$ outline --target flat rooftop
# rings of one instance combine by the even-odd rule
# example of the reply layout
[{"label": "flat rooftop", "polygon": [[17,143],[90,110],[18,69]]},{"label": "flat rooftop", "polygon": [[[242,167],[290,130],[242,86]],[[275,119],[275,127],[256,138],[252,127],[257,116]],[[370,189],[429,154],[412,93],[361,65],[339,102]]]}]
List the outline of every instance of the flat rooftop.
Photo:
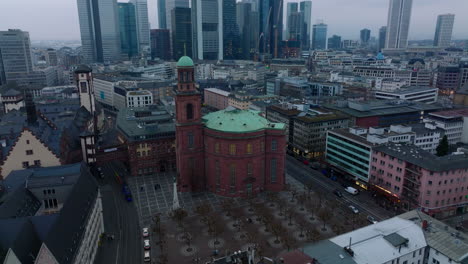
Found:
[{"label": "flat rooftop", "polygon": [[398,143],[389,142],[389,143],[374,147],[374,150],[385,153],[389,155],[406,161],[410,163],[429,170],[432,171],[447,171],[457,169],[463,169],[468,168],[468,157],[462,154],[458,155],[450,155],[439,157],[427,151],[413,145]]}]

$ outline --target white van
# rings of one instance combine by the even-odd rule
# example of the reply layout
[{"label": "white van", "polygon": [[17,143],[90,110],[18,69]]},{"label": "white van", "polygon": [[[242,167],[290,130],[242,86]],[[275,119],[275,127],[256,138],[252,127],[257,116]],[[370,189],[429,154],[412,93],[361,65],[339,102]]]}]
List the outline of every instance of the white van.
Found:
[{"label": "white van", "polygon": [[150,257],[150,251],[144,251],[144,262],[150,262],[151,258]]},{"label": "white van", "polygon": [[358,190],[352,187],[347,187],[346,186],[345,191],[353,195],[357,195],[358,194]]}]

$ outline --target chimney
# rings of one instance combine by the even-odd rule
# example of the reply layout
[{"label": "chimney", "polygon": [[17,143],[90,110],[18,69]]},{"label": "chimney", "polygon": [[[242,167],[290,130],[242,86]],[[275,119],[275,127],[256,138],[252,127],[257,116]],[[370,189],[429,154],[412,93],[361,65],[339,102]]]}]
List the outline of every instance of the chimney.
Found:
[{"label": "chimney", "polygon": [[427,231],[428,225],[428,224],[427,220],[423,220],[422,223],[422,227],[423,231]]},{"label": "chimney", "polygon": [[34,103],[33,98],[31,91],[27,90],[25,92],[25,104],[27,116],[27,121],[28,125],[33,125],[37,124],[37,115],[36,108]]}]

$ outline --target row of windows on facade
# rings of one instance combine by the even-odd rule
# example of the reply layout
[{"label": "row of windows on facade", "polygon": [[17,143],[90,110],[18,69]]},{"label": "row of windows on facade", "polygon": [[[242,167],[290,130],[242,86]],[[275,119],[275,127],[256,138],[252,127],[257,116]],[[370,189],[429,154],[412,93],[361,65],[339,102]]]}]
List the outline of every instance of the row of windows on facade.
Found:
[{"label": "row of windows on facade", "polygon": [[[275,159],[271,159],[270,164],[270,183],[276,183],[277,181],[277,160]],[[230,184],[231,188],[236,186],[237,179],[236,164],[230,164],[229,166]],[[221,185],[221,168],[220,163],[217,159],[215,162],[215,170],[216,184],[217,186]],[[252,178],[253,176],[253,164],[251,163],[247,163],[247,178]],[[262,172],[264,170],[263,166],[262,168]]]},{"label": "row of windows on facade", "polygon": [[[237,149],[237,144],[229,144],[229,153],[230,155],[234,155],[238,154]],[[194,137],[192,133],[188,133],[188,148],[193,148],[194,146]],[[249,144],[246,144],[246,153],[248,154],[252,154],[253,152],[253,146],[251,143],[247,143]],[[278,143],[276,140],[272,140],[271,143],[271,150],[275,152],[278,148]],[[216,153],[220,153],[220,143],[215,143],[214,146],[214,152]],[[262,140],[261,145],[261,149],[264,149],[264,143]]]},{"label": "row of windows on facade", "polygon": [[170,147],[172,148],[161,149],[157,149],[160,151],[153,151],[149,150],[145,151],[137,151],[137,157],[145,157],[149,156],[153,154],[165,152],[169,153],[174,152],[175,152],[175,148],[174,148]]},{"label": "row of windows on facade", "polygon": [[57,199],[53,198],[55,199],[45,199],[44,201],[44,205],[46,209],[53,208],[58,208],[58,204]]},{"label": "row of windows on facade", "polygon": [[[29,168],[31,165],[30,166],[29,161],[23,161],[22,163],[22,167],[25,168]],[[38,167],[41,166],[41,161],[39,160],[34,160],[34,166]]]},{"label": "row of windows on facade", "polygon": [[[464,168],[466,169],[452,170],[443,172],[439,172],[438,175],[443,177],[444,173],[447,177],[450,173],[453,175],[455,175],[457,173],[468,172],[468,168]],[[417,166],[412,168],[414,170],[420,171],[422,168]],[[380,160],[380,165],[385,166],[386,162],[382,160]],[[394,165],[389,163],[387,166],[389,167],[387,168],[393,169]],[[371,161],[375,163],[379,160],[378,159],[374,157]],[[402,169],[399,167],[396,168],[397,172],[402,172]],[[433,176],[435,172],[431,171],[429,176]],[[375,172],[376,169],[375,165],[374,167],[373,165],[372,168]],[[393,160],[394,158],[392,157],[389,159]],[[400,164],[400,160],[398,160],[399,162]]]}]

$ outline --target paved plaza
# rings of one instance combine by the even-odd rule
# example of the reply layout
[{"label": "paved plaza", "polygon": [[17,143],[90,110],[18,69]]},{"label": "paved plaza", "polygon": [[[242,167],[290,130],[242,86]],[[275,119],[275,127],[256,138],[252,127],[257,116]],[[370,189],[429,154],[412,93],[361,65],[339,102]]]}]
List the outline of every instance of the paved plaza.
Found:
[{"label": "paved plaza", "polygon": [[[173,200],[173,184],[175,173],[161,173],[157,175],[151,175],[136,177],[131,177],[127,180],[133,195],[133,199],[138,211],[141,226],[147,226],[151,223],[153,215],[160,214],[163,219],[167,217],[172,208]],[[178,192],[180,206],[186,210],[190,214],[194,214],[194,209],[198,206],[204,204],[209,204],[216,211],[220,209],[220,204],[224,198],[208,192],[196,193],[182,193]],[[299,190],[303,190],[303,185],[293,178],[288,176],[286,180],[291,187]],[[240,198],[234,198],[234,207],[245,205],[245,200]],[[156,188],[154,187],[159,184],[160,187]]]}]

